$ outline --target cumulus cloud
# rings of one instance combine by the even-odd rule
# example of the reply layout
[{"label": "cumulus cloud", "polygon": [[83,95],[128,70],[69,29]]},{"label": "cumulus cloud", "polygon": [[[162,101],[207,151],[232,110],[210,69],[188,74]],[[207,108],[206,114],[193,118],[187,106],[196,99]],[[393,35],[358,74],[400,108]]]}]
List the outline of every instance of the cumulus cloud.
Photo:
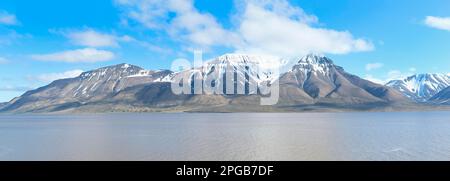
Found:
[{"label": "cumulus cloud", "polygon": [[347,31],[340,31],[329,29],[316,27],[313,25],[319,21],[313,16],[305,14],[300,8],[291,6],[287,1],[281,0],[268,1],[266,0],[249,0],[245,2],[245,8],[239,17],[240,23],[238,31],[244,42],[243,47],[237,47],[239,51],[259,53],[265,53],[288,56],[294,56],[309,53],[320,53],[343,54],[361,51],[368,51],[374,48],[370,42],[362,39],[356,39]]},{"label": "cumulus cloud", "polygon": [[45,61],[64,62],[73,63],[77,63],[81,62],[86,63],[90,63],[106,61],[113,59],[115,56],[115,54],[109,51],[104,50],[100,50],[93,48],[83,48],[85,49],[81,49],[71,50],[59,52],[47,54],[42,54],[32,55],[31,57],[36,60]]},{"label": "cumulus cloud", "polygon": [[136,22],[152,30],[160,30],[166,32],[171,38],[182,42],[187,46],[198,48],[208,48],[214,46],[224,46],[234,49],[236,52],[265,54],[281,56],[296,56],[303,55],[307,53],[320,53],[343,54],[362,51],[370,51],[375,48],[372,43],[362,38],[355,38],[349,31],[341,31],[325,28],[318,26],[319,21],[316,16],[307,14],[299,7],[292,6],[287,0],[241,0],[236,2],[237,13],[232,16],[236,25],[226,28],[216,20],[216,18],[210,14],[204,12],[200,12],[195,8],[193,0],[116,0],[116,4],[121,8],[125,16],[125,21],[131,21]]},{"label": "cumulus cloud", "polygon": [[91,47],[114,47],[118,46],[117,39],[116,37],[111,35],[98,32],[91,29],[88,30],[71,32],[66,35],[70,40],[70,41],[76,45],[86,46]]},{"label": "cumulus cloud", "polygon": [[102,32],[89,28],[83,28],[85,29],[75,30],[71,29],[61,30],[55,30],[53,29],[49,31],[58,34],[60,34],[68,38],[71,43],[75,45],[95,48],[102,47],[118,47],[120,42],[129,42],[134,40],[135,39],[127,35],[121,36],[116,35],[111,33],[106,33]]},{"label": "cumulus cloud", "polygon": [[376,62],[378,63],[370,63],[365,66],[365,68],[368,72],[369,71],[381,68],[385,65],[381,63]]},{"label": "cumulus cloud", "polygon": [[425,19],[425,24],[430,27],[438,29],[450,31],[450,17],[443,17],[427,16]]},{"label": "cumulus cloud", "polygon": [[57,73],[50,73],[38,75],[36,78],[39,81],[47,83],[51,82],[55,80],[62,79],[71,78],[79,76],[83,71],[84,70],[74,69],[76,70],[71,70],[63,72]]},{"label": "cumulus cloud", "polygon": [[9,25],[18,25],[19,23],[19,22],[14,14],[11,14],[5,11],[0,11],[0,24]]},{"label": "cumulus cloud", "polygon": [[[235,33],[224,29],[222,25],[218,23],[215,17],[207,13],[201,13],[195,8],[192,0],[145,0],[141,1],[135,0],[116,0],[116,2],[124,11],[126,17],[125,21],[130,20],[137,22],[152,30],[161,30],[167,33],[174,39],[180,41],[187,42],[192,46],[203,48],[219,45],[231,46],[233,44],[238,43],[239,38]],[[171,14],[175,14],[172,18]]]},{"label": "cumulus cloud", "polygon": [[149,42],[136,39],[128,35],[119,36],[112,34],[104,33],[88,28],[89,29],[81,30],[58,31],[54,31],[62,34],[68,38],[72,44],[82,46],[90,47],[94,48],[105,47],[118,47],[120,43],[128,43],[132,42],[145,48],[151,51],[161,53],[165,53],[172,52],[168,49],[166,49]]}]

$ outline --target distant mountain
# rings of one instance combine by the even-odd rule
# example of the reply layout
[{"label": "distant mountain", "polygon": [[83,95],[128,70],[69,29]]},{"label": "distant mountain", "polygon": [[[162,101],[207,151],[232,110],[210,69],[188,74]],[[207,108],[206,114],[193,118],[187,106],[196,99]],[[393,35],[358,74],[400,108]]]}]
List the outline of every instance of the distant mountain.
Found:
[{"label": "distant mountain", "polygon": [[415,101],[420,102],[425,102],[427,101],[442,90],[450,86],[450,76],[443,74],[417,74],[406,78],[402,80],[394,80],[387,83],[386,85],[395,89],[399,91],[407,97]]},{"label": "distant mountain", "polygon": [[164,80],[165,77],[170,75],[172,72],[164,70],[165,71],[147,71],[137,66],[126,64],[118,64],[120,65],[109,66],[86,72],[75,78],[57,80],[46,86],[33,90],[27,92],[21,96],[10,101],[7,105],[3,107],[2,111],[35,112],[55,111],[77,106],[87,103],[100,101],[126,88],[158,81]]},{"label": "distant mountain", "polygon": [[[0,111],[20,113],[25,112],[112,112],[123,111],[127,112],[158,111],[203,111],[207,112],[262,111],[305,111],[324,110],[328,111],[341,110],[378,110],[404,104],[410,104],[410,101],[399,92],[392,88],[365,80],[344,71],[342,67],[335,65],[332,60],[324,56],[311,54],[298,59],[293,66],[280,74],[271,71],[270,66],[277,64],[281,66],[290,66],[289,62],[271,57],[239,54],[227,54],[208,61],[202,66],[194,69],[178,72],[163,70],[158,71],[146,70],[134,65],[122,64],[106,67],[86,72],[75,78],[57,80],[46,86],[28,92],[6,104]],[[246,88],[242,95],[235,95],[238,90],[234,89],[234,93],[222,95],[190,94],[175,95],[171,89],[171,84],[178,75],[186,75],[189,79],[190,84],[197,82],[203,82],[212,76],[217,77],[214,82],[214,86],[228,88],[227,73],[241,81],[231,81],[233,87],[239,85]],[[259,101],[261,95],[257,92],[253,92],[248,88],[254,85],[280,83],[280,96],[278,104],[271,106],[260,106]]]},{"label": "distant mountain", "polygon": [[450,87],[447,87],[447,88],[441,91],[435,95],[430,99],[430,102],[432,102],[440,104],[449,104],[450,106]]}]

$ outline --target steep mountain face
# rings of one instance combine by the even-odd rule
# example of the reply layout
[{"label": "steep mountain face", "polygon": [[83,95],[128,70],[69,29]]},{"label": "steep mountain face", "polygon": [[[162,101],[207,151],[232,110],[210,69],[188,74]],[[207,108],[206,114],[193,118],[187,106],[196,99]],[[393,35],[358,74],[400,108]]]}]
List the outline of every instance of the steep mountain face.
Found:
[{"label": "steep mountain face", "polygon": [[288,63],[283,60],[276,57],[262,56],[256,55],[234,54],[226,54],[216,58],[211,61],[206,62],[203,71],[209,73],[216,72],[220,76],[219,79],[223,77],[224,73],[232,71],[238,73],[238,76],[244,76],[247,71],[249,76],[257,82],[272,81],[276,80],[278,77],[274,73],[272,69],[274,66],[274,64],[278,64],[278,66],[282,68]]},{"label": "steep mountain face", "polygon": [[[322,106],[335,108],[346,107],[358,108],[363,107],[371,108],[409,102],[403,95],[394,89],[383,85],[376,84],[345,72],[343,68],[335,65],[329,58],[312,54],[299,59],[289,71],[279,74],[271,68],[276,64],[280,65],[282,70],[289,63],[277,58],[252,55],[234,54],[226,54],[205,63],[202,67],[175,73],[167,70],[155,71],[145,70],[139,67],[127,64],[123,64],[106,67],[83,73],[75,78],[57,80],[46,86],[27,92],[23,95],[11,101],[0,110],[4,112],[48,112],[74,110],[94,112],[105,111],[224,111],[250,111],[294,109],[298,107],[307,107]],[[232,94],[186,94],[176,95],[172,92],[171,85],[175,82],[177,76],[187,77],[191,85],[201,82],[203,87],[217,87],[224,90],[229,86],[235,87]],[[278,105],[266,107],[259,105],[261,96],[259,91],[249,88],[265,84],[273,85],[279,82],[280,94]],[[236,87],[246,87],[244,92],[238,93]],[[211,77],[215,78],[210,85],[204,84]],[[234,80],[228,81],[226,74],[231,74]],[[195,92],[197,88],[190,91]]]},{"label": "steep mountain face", "polygon": [[[249,89],[249,87],[255,87],[261,84],[276,81],[280,74],[274,74],[271,68],[276,62],[282,66],[286,63],[275,57],[270,57],[254,55],[234,54],[225,54],[225,55],[215,58],[204,63],[201,67],[197,67],[193,69],[171,74],[165,78],[166,82],[155,82],[144,86],[134,87],[118,92],[111,100],[118,102],[122,102],[125,97],[128,102],[137,103],[141,105],[156,107],[181,106],[197,107],[212,106],[217,106],[250,104],[255,105],[259,104],[259,99],[256,99],[257,89]],[[175,82],[177,77],[188,78],[188,84],[192,86],[190,94],[175,95],[171,89],[171,83]],[[217,92],[206,92],[207,87],[208,88]],[[227,92],[227,88],[231,88],[231,92]],[[237,87],[245,88],[240,90]],[[198,82],[198,86],[193,86]]]},{"label": "steep mountain face", "polygon": [[345,72],[343,68],[335,65],[329,58],[322,56],[311,54],[301,58],[292,70],[281,76],[280,81],[282,92],[282,97],[288,97],[289,100],[299,102],[309,101],[315,103],[340,104],[355,104],[376,103],[399,102],[408,102],[400,93],[388,87],[382,85],[376,84]]},{"label": "steep mountain face", "polygon": [[168,76],[173,72],[167,71],[147,71],[139,67],[127,64],[118,64],[120,65],[110,66],[82,73],[80,76],[73,78],[58,80],[55,81],[46,86],[33,90],[27,92],[21,96],[12,100],[8,104],[3,107],[2,111],[17,111],[21,112],[36,111],[45,111],[63,109],[69,107],[78,106],[85,103],[98,101],[129,87],[145,84],[156,81],[163,81],[164,77]]},{"label": "steep mountain face", "polygon": [[432,97],[429,101],[432,102],[440,104],[449,104],[450,106],[450,86],[445,89],[441,91]]},{"label": "steep mountain face", "polygon": [[[191,81],[209,82],[209,78],[215,80],[214,83],[210,85],[206,84],[202,86],[209,87],[223,87],[222,93],[226,93],[227,87],[248,87],[257,86],[268,82],[272,82],[278,79],[281,72],[276,72],[273,68],[276,63],[278,67],[282,68],[288,63],[281,59],[273,57],[255,55],[235,54],[226,54],[206,62],[202,67],[192,71],[186,71],[179,74],[188,74],[192,77],[194,73],[201,73]],[[246,94],[256,94],[256,90],[248,90]],[[231,83],[234,85],[227,85],[227,80]],[[232,94],[238,94],[236,89]],[[227,74],[231,78],[231,79],[227,79]]]},{"label": "steep mountain face", "polygon": [[417,102],[425,102],[427,101],[442,90],[450,86],[450,76],[443,74],[417,74],[406,78],[402,80],[394,80],[387,83],[386,85],[393,88],[397,90],[403,94],[407,97]]}]

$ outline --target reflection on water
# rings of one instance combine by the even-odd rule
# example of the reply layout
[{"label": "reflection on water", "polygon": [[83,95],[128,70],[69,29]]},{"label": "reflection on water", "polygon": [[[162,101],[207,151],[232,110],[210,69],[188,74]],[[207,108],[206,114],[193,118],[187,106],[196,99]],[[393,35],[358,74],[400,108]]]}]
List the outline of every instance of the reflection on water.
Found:
[{"label": "reflection on water", "polygon": [[0,115],[0,160],[450,160],[450,112],[429,112],[427,113],[238,113],[234,114],[208,113],[174,113],[122,114],[64,115]]}]

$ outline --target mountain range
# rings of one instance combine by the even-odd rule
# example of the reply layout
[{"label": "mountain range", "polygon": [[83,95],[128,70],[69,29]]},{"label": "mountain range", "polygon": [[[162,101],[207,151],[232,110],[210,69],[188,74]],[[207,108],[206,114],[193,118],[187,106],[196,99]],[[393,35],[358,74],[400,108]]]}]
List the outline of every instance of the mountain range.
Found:
[{"label": "mountain range", "polygon": [[449,87],[450,85],[450,76],[443,74],[417,74],[408,77],[402,80],[393,80],[385,84],[390,87],[394,88],[399,91],[407,97],[417,102],[429,102],[431,98],[441,91]]},{"label": "mountain range", "polygon": [[[105,67],[83,73],[77,77],[53,81],[48,85],[29,91],[7,103],[0,104],[0,112],[13,113],[32,113],[54,112],[61,113],[72,112],[179,112],[183,111],[196,112],[237,112],[332,111],[382,111],[420,109],[431,104],[440,106],[450,103],[450,78],[435,74],[416,75],[402,80],[392,81],[385,85],[377,84],[346,72],[343,68],[334,64],[332,60],[324,56],[311,54],[296,60],[295,64],[291,65],[284,61],[257,55],[233,54],[226,54],[207,62],[203,66],[178,72],[173,72],[169,70],[145,70],[138,66],[127,64],[122,64]],[[225,90],[232,86],[232,94],[174,94],[171,87],[175,80],[180,75],[189,77],[188,84],[194,84],[198,82],[206,82],[211,76],[216,78],[211,85],[202,85]],[[279,85],[279,99],[277,104],[269,106],[260,106],[260,99],[265,96],[257,90],[251,88],[262,84]],[[278,74],[263,67],[269,67],[274,62],[281,62],[282,72]],[[237,87],[245,87],[244,91],[237,95]],[[229,72],[235,78],[231,82],[226,76]],[[263,65],[256,69],[254,64]],[[192,93],[200,91],[193,88]]]}]

